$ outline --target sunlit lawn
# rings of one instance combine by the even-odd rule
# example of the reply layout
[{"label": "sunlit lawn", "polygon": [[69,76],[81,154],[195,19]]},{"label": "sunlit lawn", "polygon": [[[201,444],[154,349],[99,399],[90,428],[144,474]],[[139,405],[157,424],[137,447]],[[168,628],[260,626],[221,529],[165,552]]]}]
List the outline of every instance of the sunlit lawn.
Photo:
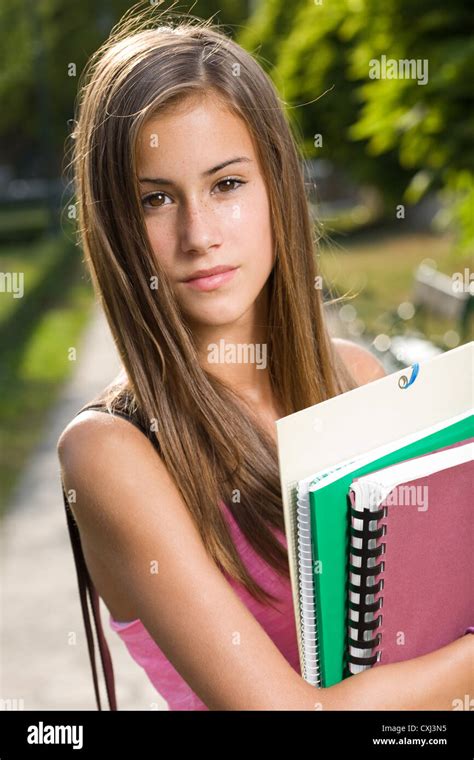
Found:
[{"label": "sunlit lawn", "polygon": [[[339,237],[331,242],[324,243],[321,248],[320,265],[324,281],[336,295],[346,294],[357,297],[340,302],[349,304],[356,309],[358,319],[362,320],[367,335],[376,335],[384,331],[391,335],[421,329],[428,338],[445,349],[453,346],[444,345],[444,337],[447,331],[457,330],[457,326],[453,321],[433,316],[416,315],[410,319],[397,322],[392,328],[394,315],[399,305],[412,300],[414,271],[423,260],[428,259],[435,263],[437,270],[451,276],[455,272],[463,272],[466,266],[472,271],[472,259],[459,257],[454,250],[453,239],[448,235],[440,236],[419,232],[400,234],[391,230],[362,234],[352,239]],[[473,339],[471,333],[465,340]]]}]

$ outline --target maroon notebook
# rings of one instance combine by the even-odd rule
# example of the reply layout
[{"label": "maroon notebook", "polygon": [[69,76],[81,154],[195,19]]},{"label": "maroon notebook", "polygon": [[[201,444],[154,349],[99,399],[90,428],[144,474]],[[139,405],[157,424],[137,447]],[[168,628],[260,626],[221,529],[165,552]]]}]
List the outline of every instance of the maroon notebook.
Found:
[{"label": "maroon notebook", "polygon": [[369,667],[410,659],[436,650],[463,635],[466,628],[474,623],[473,544],[473,464],[474,437],[461,442],[354,479],[350,487],[351,519],[349,625],[348,659],[350,673],[356,673]]}]

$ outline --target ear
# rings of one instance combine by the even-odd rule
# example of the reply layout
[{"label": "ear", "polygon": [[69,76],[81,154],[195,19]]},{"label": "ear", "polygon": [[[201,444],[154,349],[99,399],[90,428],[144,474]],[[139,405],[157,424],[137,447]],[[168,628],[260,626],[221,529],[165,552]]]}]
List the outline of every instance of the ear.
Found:
[{"label": "ear", "polygon": [[333,344],[338,351],[347,368],[354,378],[359,386],[363,385],[379,378],[386,376],[386,372],[383,366],[377,358],[367,349],[351,341],[340,338],[332,338]]}]

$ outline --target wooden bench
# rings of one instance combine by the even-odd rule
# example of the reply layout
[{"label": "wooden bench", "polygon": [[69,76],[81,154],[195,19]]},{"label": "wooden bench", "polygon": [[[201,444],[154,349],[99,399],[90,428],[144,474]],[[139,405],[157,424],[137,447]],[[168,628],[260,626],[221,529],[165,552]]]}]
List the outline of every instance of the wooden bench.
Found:
[{"label": "wooden bench", "polygon": [[474,308],[474,293],[466,287],[462,289],[457,287],[453,278],[425,264],[421,264],[415,272],[413,294],[412,301],[418,313],[432,313],[441,317],[455,320],[458,329],[460,333],[461,340],[466,340],[469,327],[469,318]]},{"label": "wooden bench", "polygon": [[[422,263],[415,272],[413,285],[412,302],[417,314],[424,316],[432,313],[444,318],[453,319],[460,336],[461,342],[467,340],[469,328],[469,318],[474,312],[474,295],[471,289],[456,287],[454,279]],[[421,333],[408,335],[404,334],[392,337],[391,342],[390,352],[394,359],[401,366],[407,366],[417,361],[424,361],[444,351]]]}]

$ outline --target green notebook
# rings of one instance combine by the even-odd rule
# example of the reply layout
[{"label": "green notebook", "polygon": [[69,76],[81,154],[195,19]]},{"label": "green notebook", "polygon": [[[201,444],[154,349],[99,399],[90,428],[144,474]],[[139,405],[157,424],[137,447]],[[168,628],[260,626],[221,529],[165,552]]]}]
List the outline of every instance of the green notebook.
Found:
[{"label": "green notebook", "polygon": [[[473,413],[431,434],[418,433],[420,437],[408,444],[368,462],[370,453],[339,467],[326,470],[313,478],[309,488],[309,504],[311,528],[311,544],[313,567],[314,598],[316,613],[318,654],[321,686],[328,687],[339,682],[349,675],[346,665],[347,617],[347,590],[349,547],[349,511],[347,495],[353,479],[387,466],[433,451],[473,436]],[[386,445],[378,451],[387,450]],[[362,460],[366,463],[358,466]]]}]

